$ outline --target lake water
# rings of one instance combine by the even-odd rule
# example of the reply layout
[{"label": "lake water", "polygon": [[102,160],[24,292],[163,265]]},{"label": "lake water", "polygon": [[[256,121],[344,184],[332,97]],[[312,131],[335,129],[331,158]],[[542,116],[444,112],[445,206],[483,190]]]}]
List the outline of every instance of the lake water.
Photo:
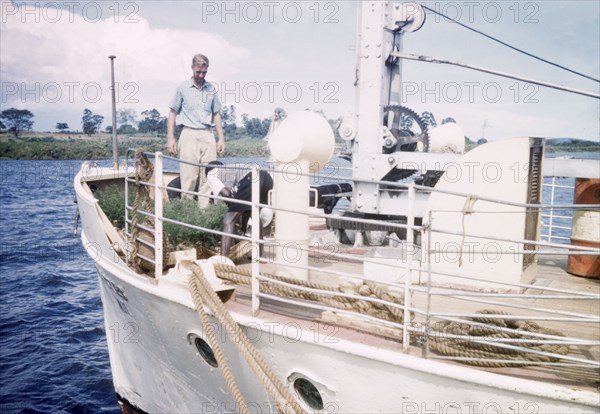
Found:
[{"label": "lake water", "polygon": [[95,267],[81,246],[80,238],[72,236],[73,217],[76,209],[74,201],[73,178],[81,163],[77,161],[0,161],[0,212],[1,216],[0,285],[0,413],[119,413],[112,382]]}]

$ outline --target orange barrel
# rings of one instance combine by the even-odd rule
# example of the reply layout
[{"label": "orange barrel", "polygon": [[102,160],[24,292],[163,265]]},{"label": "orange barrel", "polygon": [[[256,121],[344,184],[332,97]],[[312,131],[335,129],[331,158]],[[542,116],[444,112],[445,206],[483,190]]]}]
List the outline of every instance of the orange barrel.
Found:
[{"label": "orange barrel", "polygon": [[[574,204],[595,204],[599,205],[597,209],[577,209],[573,211],[573,216],[571,240],[572,245],[589,247],[600,248],[600,179],[576,178],[574,197]],[[568,266],[567,271],[574,275],[589,277],[600,278],[600,256],[596,255],[571,255],[568,260]]]}]

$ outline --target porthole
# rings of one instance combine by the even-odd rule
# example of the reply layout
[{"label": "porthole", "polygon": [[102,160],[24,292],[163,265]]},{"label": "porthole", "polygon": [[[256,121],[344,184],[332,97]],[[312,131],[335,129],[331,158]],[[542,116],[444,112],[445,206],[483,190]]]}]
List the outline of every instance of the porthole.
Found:
[{"label": "porthole", "polygon": [[320,393],[313,383],[308,380],[304,378],[299,378],[294,381],[294,388],[296,392],[305,404],[310,408],[314,410],[322,410],[324,407],[323,400]]},{"label": "porthole", "polygon": [[209,344],[201,338],[195,337],[194,343],[199,353],[206,362],[213,367],[217,368],[218,364],[213,351]]}]

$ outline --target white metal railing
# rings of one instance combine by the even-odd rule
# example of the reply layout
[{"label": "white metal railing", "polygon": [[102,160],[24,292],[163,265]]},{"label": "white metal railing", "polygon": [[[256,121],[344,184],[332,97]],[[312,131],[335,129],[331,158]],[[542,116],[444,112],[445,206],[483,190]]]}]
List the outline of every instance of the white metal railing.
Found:
[{"label": "white metal railing", "polygon": [[[556,240],[562,243],[569,243],[572,226],[572,216],[568,210],[550,208],[541,214],[542,219],[541,228],[541,239],[549,242]],[[561,184],[557,183],[558,177],[545,177],[543,187],[550,192],[548,199],[548,204],[555,204],[556,198],[573,200],[574,183],[574,179],[569,179],[567,184]]]},{"label": "white metal railing", "polygon": [[[598,360],[529,349],[523,345],[533,342],[538,343],[571,345],[598,350],[600,342],[598,337],[561,336],[525,331],[525,338],[484,339],[438,331],[437,323],[448,322],[492,328],[501,334],[509,329],[472,320],[483,316],[470,310],[475,304],[519,311],[519,315],[485,314],[486,319],[523,320],[529,323],[536,322],[577,324],[583,326],[597,326],[600,321],[598,314],[574,310],[553,308],[555,301],[566,301],[570,304],[588,301],[594,304],[600,303],[600,294],[547,286],[493,281],[500,293],[436,285],[436,278],[441,275],[465,281],[481,280],[476,276],[434,271],[431,265],[434,249],[417,252],[419,247],[413,237],[414,231],[420,232],[421,240],[431,240],[431,235],[439,231],[429,225],[419,226],[414,224],[414,209],[415,194],[420,191],[435,192],[435,188],[386,182],[386,185],[399,187],[408,191],[407,224],[382,223],[393,229],[405,229],[407,235],[403,282],[386,282],[373,280],[363,273],[349,274],[334,267],[331,269],[309,265],[307,271],[337,277],[352,277],[368,282],[373,282],[402,292],[403,304],[353,294],[308,288],[280,281],[261,274],[261,264],[274,262],[259,255],[259,249],[252,249],[252,313],[260,312],[260,299],[267,299],[323,311],[330,311],[401,330],[405,352],[416,337],[423,344],[423,356],[430,358],[449,359],[443,356],[434,356],[430,353],[427,338],[440,338],[472,341],[495,347],[556,358],[558,362],[539,362],[534,364],[543,365],[595,368],[600,367]],[[288,288],[397,308],[404,313],[402,324],[349,310],[343,310],[324,304],[277,296],[260,291],[260,280],[282,285]],[[551,232],[544,240],[510,240],[521,246],[533,245],[536,253],[563,255],[567,254],[600,255],[600,250],[564,244],[563,240],[566,236],[552,236],[553,228],[562,228],[553,224],[561,215],[553,214],[556,197],[555,189],[573,189],[569,185],[556,184],[554,177],[549,185],[551,193],[549,202],[538,205],[510,203],[514,207],[535,207],[550,211],[549,215],[541,214],[550,221],[545,227]],[[162,277],[162,223],[167,222],[222,236],[226,233],[162,217],[162,197],[156,196],[154,212],[139,212],[155,219],[155,276]],[[251,206],[252,223],[260,223],[259,209],[267,206],[259,203],[259,168],[253,165],[252,202],[241,202]],[[367,263],[388,265],[386,261],[376,258],[358,257],[348,252],[332,251],[327,258],[343,261],[360,259],[361,266]],[[139,184],[153,186],[157,195],[167,188],[162,181],[162,158],[176,159],[154,153],[156,173],[154,182]],[[260,239],[258,225],[252,225],[252,236],[228,235],[236,239],[250,241],[257,247],[260,243],[267,246],[274,241]],[[455,307],[465,303],[464,311],[441,311],[437,301],[452,302]],[[376,220],[347,217],[347,221],[364,224],[383,224]],[[514,251],[501,251],[500,254],[531,254],[533,251],[521,249]],[[417,296],[425,296],[425,304],[415,305]],[[560,208],[567,211],[570,206],[559,200]],[[348,177],[329,176],[329,179],[348,180]],[[306,214],[302,209],[286,209],[292,212]],[[310,213],[314,217],[324,218],[328,215]],[[477,235],[486,238],[494,239],[494,235]],[[518,365],[523,362],[500,360]],[[226,200],[217,196],[209,196],[216,200]],[[504,205],[501,200],[486,199]],[[307,254],[315,250],[308,245]],[[459,361],[465,358],[451,357]],[[417,275],[420,281],[414,284]],[[484,251],[473,251],[474,255]],[[126,213],[131,210],[127,204]],[[421,282],[420,275],[426,275]],[[471,362],[479,361],[470,357]],[[553,239],[561,240],[556,244]]]},{"label": "white metal railing", "polygon": [[[259,206],[258,202],[260,199],[260,180],[259,171],[257,166],[253,166],[252,171],[252,193],[251,197],[253,202],[252,204],[251,217],[253,225],[252,226],[252,240],[255,246],[258,246],[260,241],[260,229]],[[259,279],[260,267],[259,259],[260,257],[260,249],[253,249],[252,254],[252,280],[251,284],[252,294],[252,312],[255,317],[258,314],[260,306],[260,301],[259,297],[260,291]]]},{"label": "white metal railing", "polygon": [[163,200],[162,196],[163,182],[163,155],[160,151],[155,153],[154,183],[155,195],[154,199],[155,217],[154,223],[155,227],[154,235],[155,235],[154,255],[155,259],[155,278],[161,276],[163,271],[163,220],[162,222],[163,214]]}]

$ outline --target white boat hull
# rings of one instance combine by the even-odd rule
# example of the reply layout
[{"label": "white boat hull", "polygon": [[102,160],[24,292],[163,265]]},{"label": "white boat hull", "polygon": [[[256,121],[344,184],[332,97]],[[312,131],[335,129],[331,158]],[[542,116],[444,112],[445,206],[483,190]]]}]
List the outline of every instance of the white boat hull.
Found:
[{"label": "white boat hull", "polygon": [[[334,331],[321,329],[314,323],[307,329],[299,323],[286,323],[234,314],[252,342],[282,381],[292,389],[292,381],[299,376],[310,378],[320,391],[324,402],[324,412],[333,413],[380,412],[385,413],[465,412],[470,413],[588,413],[598,409],[593,404],[597,394],[534,381],[519,379],[402,354],[400,343],[396,352],[336,338]],[[116,276],[112,262],[108,266],[101,260],[97,262],[114,385],[118,394],[128,402],[146,412],[235,412],[235,406],[220,371],[206,364],[190,340],[190,334],[205,337],[185,284],[176,283],[159,286],[139,280],[139,276],[125,272]],[[226,335],[215,320],[211,319],[233,371],[248,404],[259,412],[274,412],[274,404],[234,346],[234,339]]]},{"label": "white boat hull", "polygon": [[[385,347],[362,340],[369,335],[357,333],[355,338],[335,335],[338,328],[304,320],[278,317],[266,311],[253,318],[248,306],[238,305],[244,312],[233,309],[231,314],[281,381],[296,395],[292,383],[299,377],[307,378],[318,388],[323,400],[323,412],[332,413],[571,413],[599,412],[598,392],[575,389],[546,382],[516,378],[403,353],[401,343],[376,337]],[[74,181],[82,223],[81,240],[97,266],[114,387],[120,397],[144,412],[234,412],[236,408],[220,371],[202,360],[192,338],[205,336],[188,289],[187,275],[175,272],[157,279],[135,273],[116,255],[105,233],[95,198],[84,187],[80,173]],[[235,339],[224,332],[216,320],[210,319],[242,393],[253,412],[276,412],[274,402],[270,400],[264,388],[235,347]]]}]

